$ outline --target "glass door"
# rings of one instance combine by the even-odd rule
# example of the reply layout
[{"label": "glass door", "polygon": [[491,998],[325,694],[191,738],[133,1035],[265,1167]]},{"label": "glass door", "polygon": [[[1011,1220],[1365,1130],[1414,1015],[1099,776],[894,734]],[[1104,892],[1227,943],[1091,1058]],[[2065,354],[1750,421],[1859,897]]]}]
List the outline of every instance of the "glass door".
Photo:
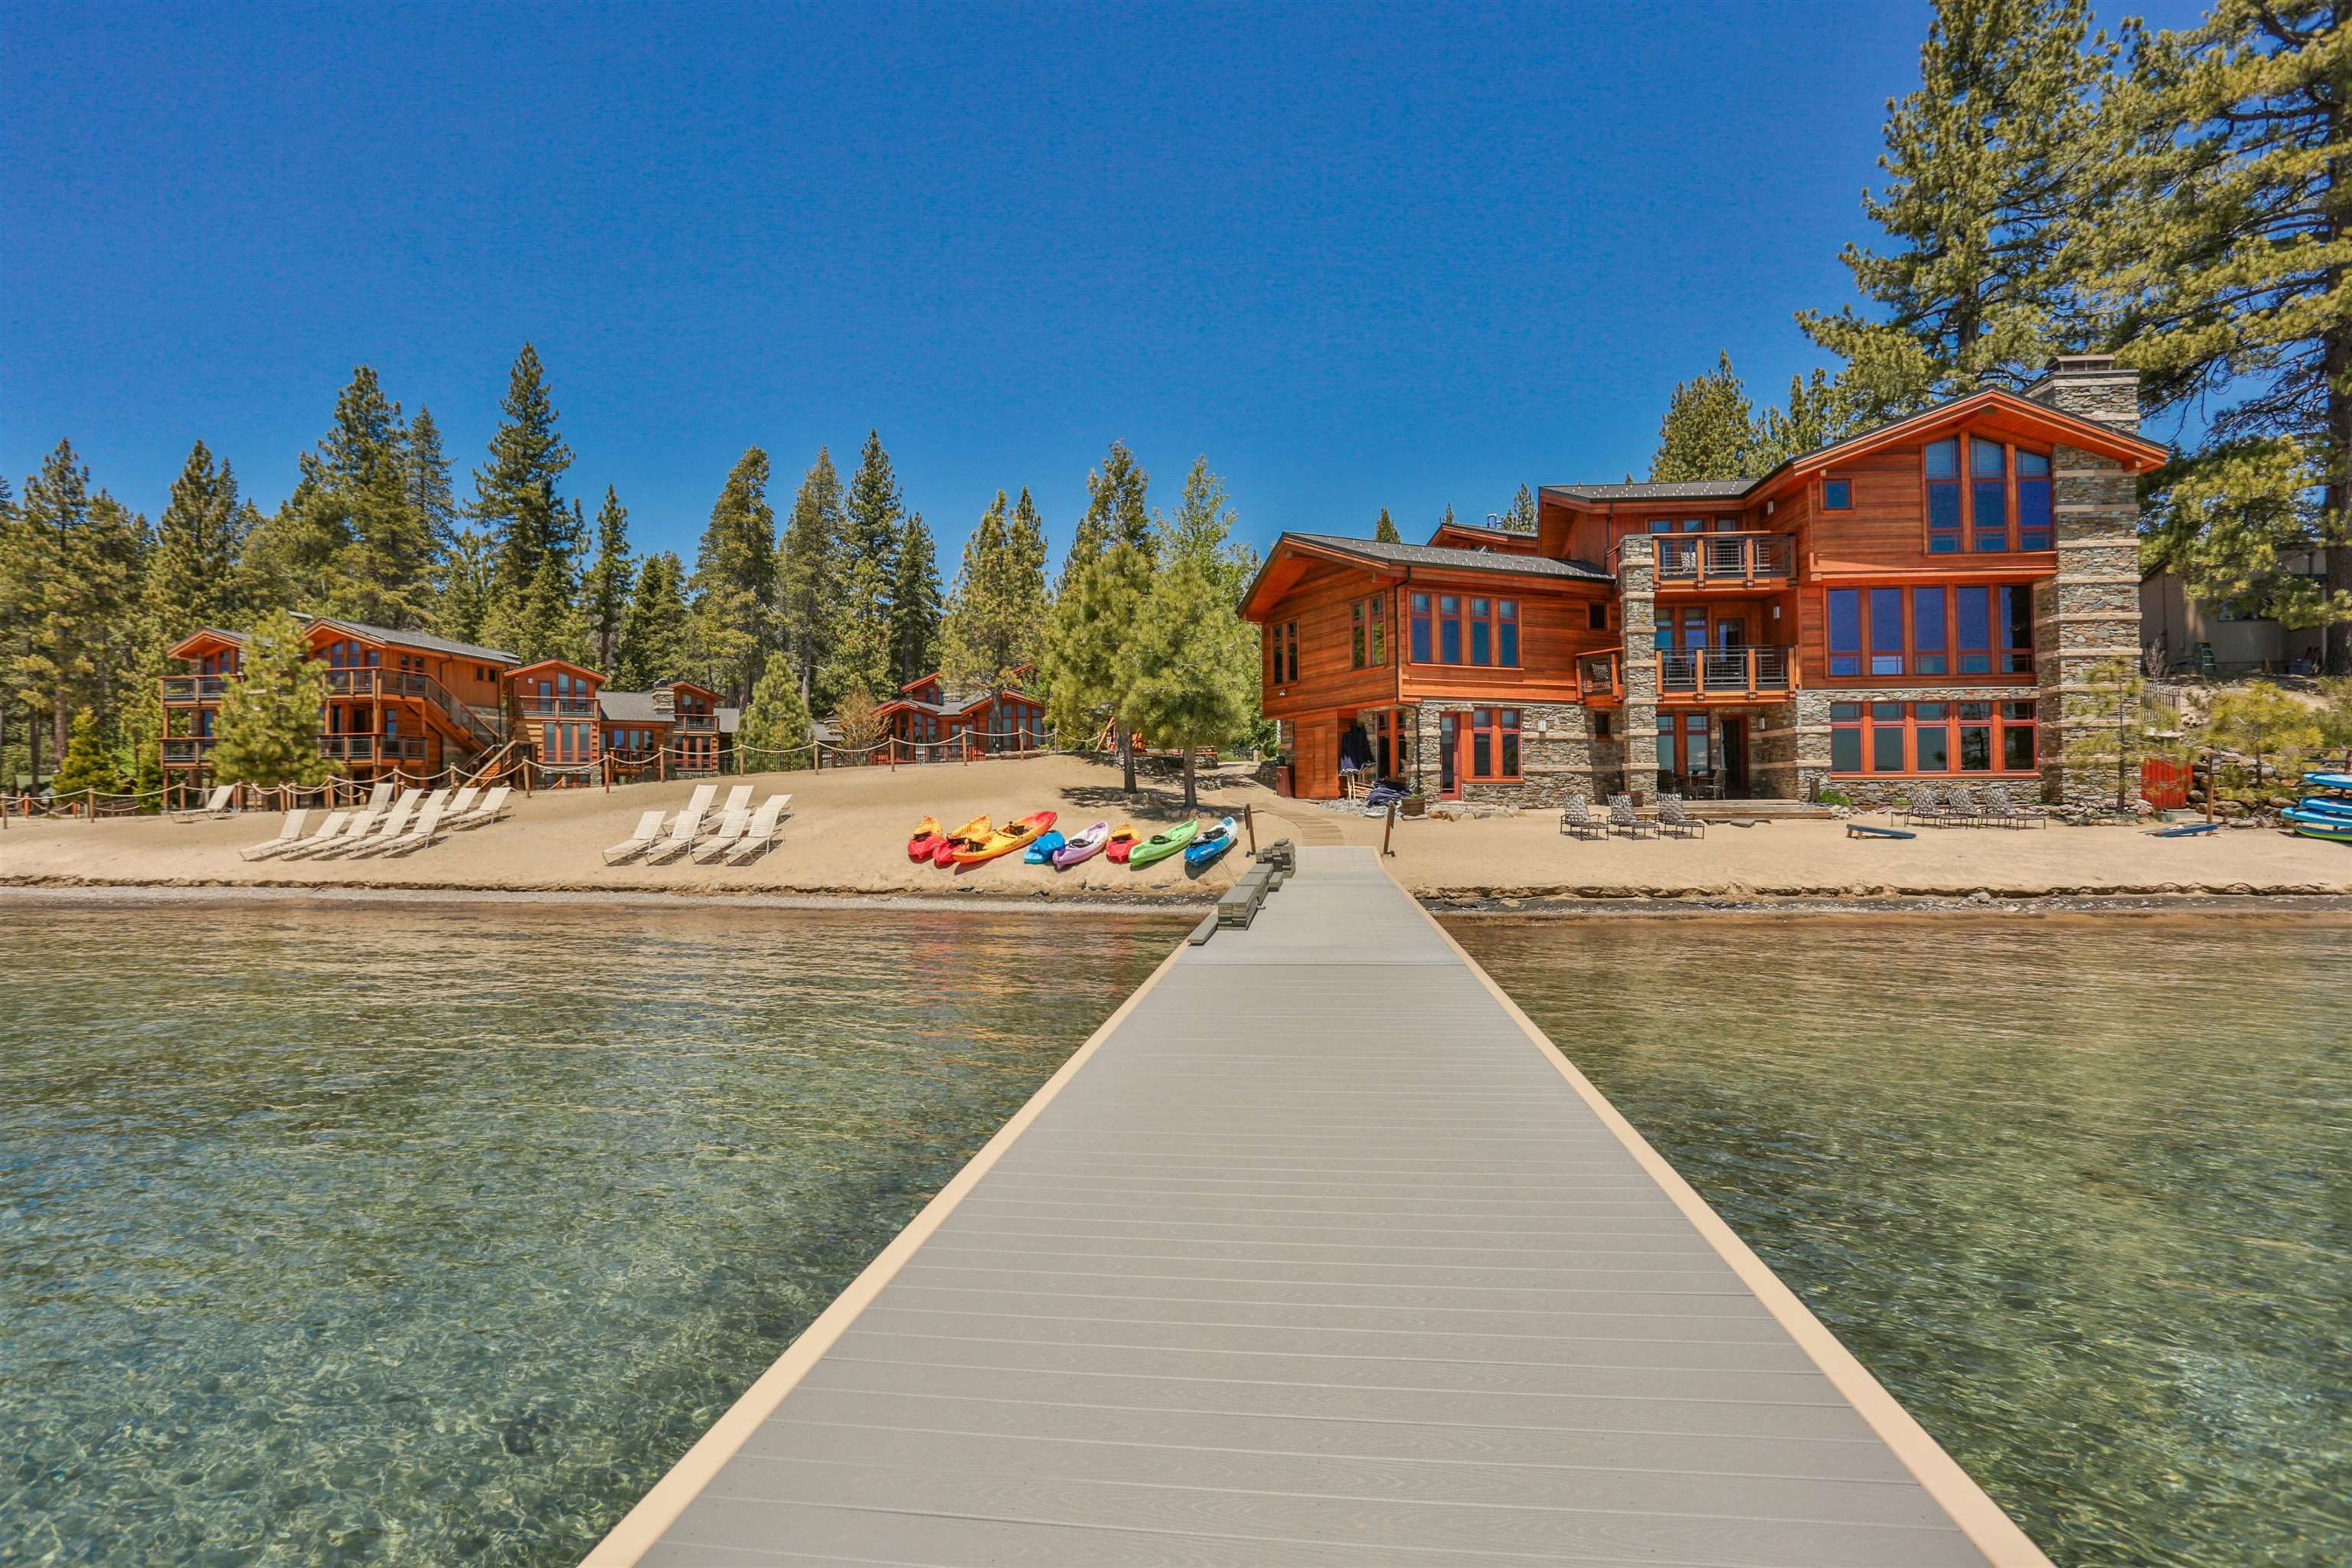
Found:
[{"label": "glass door", "polygon": [[1440,716],[1439,777],[1441,797],[1458,798],[1459,791],[1458,762],[1461,736],[1458,713],[1447,712]]}]

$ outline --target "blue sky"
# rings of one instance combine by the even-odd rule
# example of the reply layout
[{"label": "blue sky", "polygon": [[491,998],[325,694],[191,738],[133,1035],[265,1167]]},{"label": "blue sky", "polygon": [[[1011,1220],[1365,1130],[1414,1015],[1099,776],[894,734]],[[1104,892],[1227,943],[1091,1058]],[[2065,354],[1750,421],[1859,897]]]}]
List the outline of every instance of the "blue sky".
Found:
[{"label": "blue sky", "polygon": [[[1644,468],[1668,391],[1728,348],[1753,394],[1774,397],[1816,360],[1790,316],[1851,297],[1838,247],[1868,236],[1858,194],[1874,176],[1885,100],[1915,85],[1925,4],[1213,7],[551,6],[9,6],[10,88],[0,108],[0,467],[16,485],[67,435],[106,488],[152,517],[194,438],[229,458],[265,508],[282,499],[355,363],[371,363],[407,409],[433,408],[467,496],[516,348],[530,339],[548,363],[588,508],[616,485],[640,548],[691,550],[728,467],[751,444],[771,452],[779,511],[821,443],[845,469],[876,426],[953,574],[954,552],[996,488],[1033,487],[1058,550],[1083,503],[1083,476],[1114,436],[1138,449],[1165,505],[1195,453],[1223,475],[1252,540],[1288,528],[1366,533],[1383,505],[1417,538],[1450,501],[1465,519],[1503,508],[1520,482],[1612,479]],[[2190,4],[2138,5],[2158,25],[2192,24]]]}]

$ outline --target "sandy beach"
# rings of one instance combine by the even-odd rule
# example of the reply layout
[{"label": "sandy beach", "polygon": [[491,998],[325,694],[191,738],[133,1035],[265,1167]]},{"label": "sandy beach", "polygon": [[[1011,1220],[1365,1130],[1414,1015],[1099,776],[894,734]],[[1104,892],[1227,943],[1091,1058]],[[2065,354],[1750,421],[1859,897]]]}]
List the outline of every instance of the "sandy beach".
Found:
[{"label": "sandy beach", "polygon": [[[626,837],[643,811],[682,805],[690,790],[683,782],[518,795],[511,817],[397,858],[244,862],[236,851],[276,832],[276,813],[196,823],[144,818],[12,821],[0,836],[0,882],[25,885],[452,889],[709,895],[886,895],[951,900],[1197,903],[1213,899],[1247,864],[1238,852],[1193,876],[1177,858],[1139,871],[1098,858],[1066,873],[1006,858],[955,873],[909,864],[903,845],[927,813],[952,827],[984,812],[1000,821],[1053,808],[1068,832],[1102,818],[1150,832],[1182,818],[1179,787],[1152,778],[1131,802],[1120,793],[1118,770],[1075,757],[1055,757],[917,768],[772,773],[751,778],[760,796],[782,789],[794,796],[781,844],[750,865],[603,865],[600,850]],[[1948,829],[1901,841],[1851,840],[1834,821],[1775,821],[1747,828],[1716,825],[1704,840],[1568,840],[1551,812],[1513,818],[1398,821],[1390,867],[1409,889],[1427,899],[1728,899],[2194,894],[2352,896],[2352,849],[2257,828],[2167,841],[2128,826],[2032,830]],[[1277,796],[1232,769],[1201,783],[1202,817],[1253,811],[1258,842],[1380,844],[1382,823]]]}]

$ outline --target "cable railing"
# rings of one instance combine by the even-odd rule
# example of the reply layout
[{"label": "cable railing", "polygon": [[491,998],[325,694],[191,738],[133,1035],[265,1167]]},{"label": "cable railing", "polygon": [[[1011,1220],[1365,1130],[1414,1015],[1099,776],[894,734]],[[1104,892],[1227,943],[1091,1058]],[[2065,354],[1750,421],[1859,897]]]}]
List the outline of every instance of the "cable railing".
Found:
[{"label": "cable railing", "polygon": [[1795,687],[1796,663],[1794,648],[1784,645],[1660,651],[1659,688],[1663,695],[1746,696],[1789,691]]},{"label": "cable railing", "polygon": [[1795,540],[1788,534],[1744,532],[1733,533],[1654,535],[1658,584],[1743,585],[1788,580],[1793,575]]}]

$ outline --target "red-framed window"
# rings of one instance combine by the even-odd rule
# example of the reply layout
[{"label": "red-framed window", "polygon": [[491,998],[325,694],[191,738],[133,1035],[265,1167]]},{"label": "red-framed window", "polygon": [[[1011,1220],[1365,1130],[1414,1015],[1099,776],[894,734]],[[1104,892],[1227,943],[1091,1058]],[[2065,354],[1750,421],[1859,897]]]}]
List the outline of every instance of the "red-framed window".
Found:
[{"label": "red-framed window", "polygon": [[1413,662],[1518,668],[1521,660],[1520,608],[1517,599],[1418,591],[1411,595],[1411,647]]},{"label": "red-framed window", "polygon": [[1520,710],[1506,708],[1478,708],[1471,710],[1469,777],[1484,780],[1517,780],[1520,775]]},{"label": "red-framed window", "polygon": [[1988,553],[2051,550],[2053,546],[2053,505],[2051,454],[1979,437],[1955,437],[1927,444],[1923,458],[1927,503],[1927,549],[1933,554]]},{"label": "red-framed window", "polygon": [[1880,585],[1827,590],[1829,677],[1833,679],[1894,679],[2033,673],[2034,629],[2031,584],[1949,584]]},{"label": "red-framed window", "polygon": [[1985,774],[2032,774],[2037,771],[2036,703],[2032,700],[2000,700],[1952,702],[1835,702],[1832,704],[1832,772],[1848,775],[1888,774],[1951,775]]},{"label": "red-framed window", "polygon": [[1268,685],[1278,686],[1295,682],[1298,678],[1298,622],[1269,623],[1265,634]]},{"label": "red-framed window", "polygon": [[1379,595],[1350,604],[1351,639],[1351,668],[1381,668],[1388,663],[1387,635],[1385,614],[1386,595]]}]

